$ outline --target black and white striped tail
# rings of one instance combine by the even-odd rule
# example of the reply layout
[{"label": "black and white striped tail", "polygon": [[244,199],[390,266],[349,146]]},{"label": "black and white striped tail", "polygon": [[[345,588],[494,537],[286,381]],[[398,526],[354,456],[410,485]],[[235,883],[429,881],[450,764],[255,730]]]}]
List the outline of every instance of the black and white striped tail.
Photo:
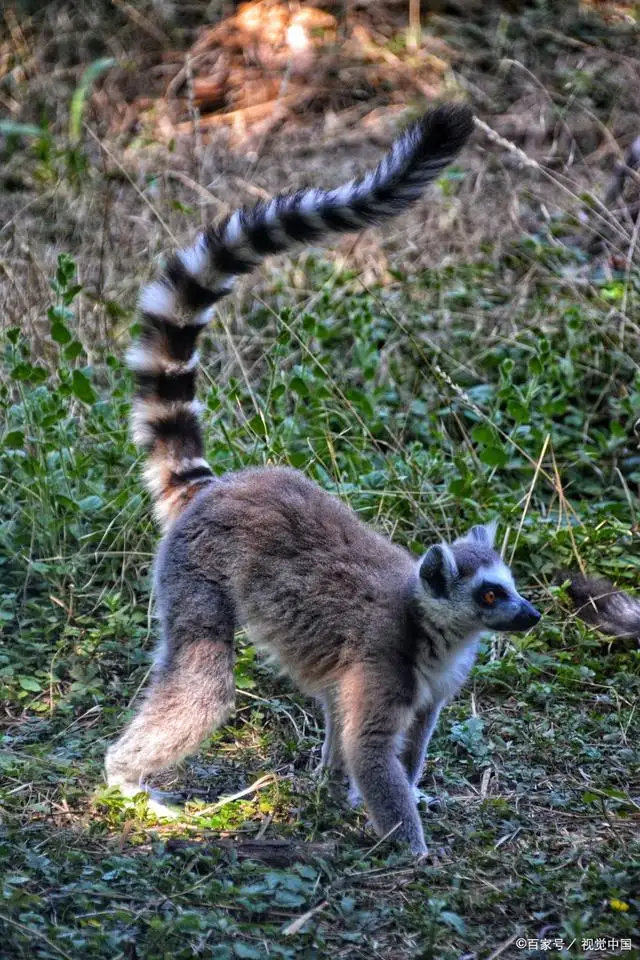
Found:
[{"label": "black and white striped tail", "polygon": [[172,265],[175,280],[181,284],[184,291],[188,285],[194,297],[204,296],[206,289],[215,300],[227,292],[234,278],[252,271],[269,255],[285,252],[301,244],[312,244],[334,233],[356,232],[370,225],[382,223],[400,214],[421,197],[429,183],[436,179],[461,150],[473,129],[473,115],[467,105],[444,105],[427,113],[397,138],[390,150],[374,170],[333,190],[305,189],[260,203],[250,209],[237,210],[225,219],[221,225],[203,232],[193,247],[177,255]]},{"label": "black and white striped tail", "polygon": [[631,639],[640,642],[640,600],[616,589],[610,581],[592,578],[581,575],[572,575],[568,589],[568,593],[574,604],[578,616],[585,622],[611,636],[622,639]]},{"label": "black and white striped tail", "polygon": [[212,306],[229,292],[235,277],[248,273],[269,255],[287,251],[301,244],[311,244],[335,233],[354,232],[397,216],[416,201],[460,151],[474,127],[471,109],[462,104],[441,106],[427,113],[399,136],[375,170],[332,190],[308,189],[282,195],[251,208],[234,211],[219,227],[206,229],[191,248],[173,254],[160,277],[143,288],[139,303],[142,325],[141,336],[128,352],[128,364],[136,376],[137,388],[132,411],[133,439],[147,451],[146,481],[154,497],[158,518],[166,526],[178,515],[197,490],[214,476],[203,458],[203,444],[195,391],[195,380],[198,357],[195,346],[201,329],[207,324]]}]

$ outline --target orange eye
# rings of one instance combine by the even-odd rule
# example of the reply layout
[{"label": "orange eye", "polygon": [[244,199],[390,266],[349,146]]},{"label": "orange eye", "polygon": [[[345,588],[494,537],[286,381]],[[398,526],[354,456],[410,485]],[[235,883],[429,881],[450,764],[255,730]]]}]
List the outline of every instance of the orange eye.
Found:
[{"label": "orange eye", "polygon": [[485,604],[490,605],[494,605],[496,598],[496,593],[492,590],[487,590],[483,596],[483,600]]}]

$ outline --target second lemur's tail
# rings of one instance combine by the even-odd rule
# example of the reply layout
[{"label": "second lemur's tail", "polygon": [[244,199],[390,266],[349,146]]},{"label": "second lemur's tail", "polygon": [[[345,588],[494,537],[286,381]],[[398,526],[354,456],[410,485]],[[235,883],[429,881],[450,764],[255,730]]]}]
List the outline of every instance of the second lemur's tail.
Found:
[{"label": "second lemur's tail", "polygon": [[444,105],[429,112],[397,138],[390,150],[374,170],[333,190],[307,189],[280,196],[249,209],[236,210],[218,227],[206,229],[191,248],[173,254],[160,277],[143,288],[139,304],[142,328],[139,340],[132,346],[126,359],[138,382],[132,413],[133,439],[146,450],[148,461],[144,476],[154,497],[158,519],[166,526],[174,520],[198,489],[214,477],[203,456],[203,443],[195,393],[195,379],[198,356],[195,348],[199,333],[209,320],[211,306],[228,293],[236,277],[252,271],[266,256],[286,251],[298,245],[313,243],[330,234],[356,231],[373,224],[380,224],[406,210],[457,155],[473,130],[473,114],[466,105]]},{"label": "second lemur's tail", "polygon": [[583,621],[616,638],[640,641],[640,600],[616,589],[610,581],[603,579],[596,579],[581,575],[571,575],[568,590],[568,594],[574,604],[577,614]]}]

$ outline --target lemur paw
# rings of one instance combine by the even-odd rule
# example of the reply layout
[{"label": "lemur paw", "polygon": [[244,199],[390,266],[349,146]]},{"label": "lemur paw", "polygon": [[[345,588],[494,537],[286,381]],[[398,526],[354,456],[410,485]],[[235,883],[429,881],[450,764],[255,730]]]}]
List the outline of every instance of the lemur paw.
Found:
[{"label": "lemur paw", "polygon": [[146,788],[145,791],[148,795],[147,806],[147,811],[161,819],[167,819],[174,820],[184,816],[183,799],[180,795],[168,793],[151,788]]},{"label": "lemur paw", "polygon": [[417,806],[423,805],[429,809],[439,806],[441,802],[439,798],[426,793],[416,786],[413,786],[413,793]]},{"label": "lemur paw", "polygon": [[175,819],[185,814],[181,806],[184,800],[180,794],[168,793],[133,782],[124,781],[108,785],[118,788],[122,797],[129,799],[141,794],[147,794],[147,811],[159,818]]}]

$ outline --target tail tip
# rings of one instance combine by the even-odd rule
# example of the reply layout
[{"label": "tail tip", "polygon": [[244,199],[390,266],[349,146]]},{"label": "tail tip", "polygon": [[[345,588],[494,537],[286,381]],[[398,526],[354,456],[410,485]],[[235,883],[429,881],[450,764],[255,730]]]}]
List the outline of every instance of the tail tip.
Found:
[{"label": "tail tip", "polygon": [[439,146],[453,153],[459,151],[464,145],[472,133],[474,126],[474,114],[472,108],[465,102],[449,102],[435,107],[426,112],[417,123],[421,139],[431,152]]}]

